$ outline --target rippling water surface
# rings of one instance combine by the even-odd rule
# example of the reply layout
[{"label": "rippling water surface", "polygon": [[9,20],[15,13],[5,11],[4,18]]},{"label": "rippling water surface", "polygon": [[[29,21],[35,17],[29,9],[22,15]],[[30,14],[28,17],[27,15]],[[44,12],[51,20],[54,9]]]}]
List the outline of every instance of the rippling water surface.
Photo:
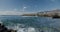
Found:
[{"label": "rippling water surface", "polygon": [[1,22],[5,25],[7,25],[5,26],[9,28],[10,29],[14,29],[18,31],[16,32],[60,32],[60,19],[53,19],[50,17],[35,17],[31,16],[29,17],[25,16],[27,17],[19,16],[0,16]]}]

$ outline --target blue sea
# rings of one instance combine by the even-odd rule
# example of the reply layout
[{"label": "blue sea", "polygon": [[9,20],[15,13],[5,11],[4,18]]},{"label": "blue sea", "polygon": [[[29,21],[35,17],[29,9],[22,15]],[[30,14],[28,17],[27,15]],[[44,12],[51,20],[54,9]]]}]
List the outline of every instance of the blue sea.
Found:
[{"label": "blue sea", "polygon": [[51,17],[41,17],[29,16],[23,16],[11,15],[1,15],[0,18],[0,23],[2,23],[9,29],[13,29],[18,31],[16,32],[60,32],[60,19],[54,19]]}]

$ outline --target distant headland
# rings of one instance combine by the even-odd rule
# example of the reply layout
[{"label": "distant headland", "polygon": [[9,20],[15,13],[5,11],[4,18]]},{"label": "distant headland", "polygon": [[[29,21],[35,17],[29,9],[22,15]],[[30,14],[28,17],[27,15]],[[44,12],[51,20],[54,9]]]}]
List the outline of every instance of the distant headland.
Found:
[{"label": "distant headland", "polygon": [[60,15],[60,9],[56,9],[56,10],[49,11],[39,12],[36,13],[24,14],[21,16],[42,16],[47,17],[51,17],[57,14],[59,17]]}]

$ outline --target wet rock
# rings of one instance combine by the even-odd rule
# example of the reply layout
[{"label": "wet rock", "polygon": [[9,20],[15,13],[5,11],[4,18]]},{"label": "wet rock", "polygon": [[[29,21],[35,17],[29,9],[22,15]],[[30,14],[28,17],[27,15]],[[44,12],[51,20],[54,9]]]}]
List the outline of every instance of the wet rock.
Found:
[{"label": "wet rock", "polygon": [[18,32],[16,30],[10,29],[9,28],[8,32]]},{"label": "wet rock", "polygon": [[45,31],[40,31],[43,32]]},{"label": "wet rock", "polygon": [[18,32],[16,30],[10,29],[9,29],[0,23],[0,32]]}]

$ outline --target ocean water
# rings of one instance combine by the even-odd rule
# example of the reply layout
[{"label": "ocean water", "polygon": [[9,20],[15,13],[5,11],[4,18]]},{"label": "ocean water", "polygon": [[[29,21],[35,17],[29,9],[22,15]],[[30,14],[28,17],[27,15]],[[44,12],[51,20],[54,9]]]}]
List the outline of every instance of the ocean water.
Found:
[{"label": "ocean water", "polygon": [[60,32],[60,19],[53,19],[50,17],[40,17],[28,16],[30,17],[26,16],[25,17],[23,16],[19,16],[13,15],[15,16],[11,15],[12,16],[8,15],[2,15],[4,16],[0,16],[0,23],[2,23],[9,29],[13,29],[18,31],[16,32]]}]

